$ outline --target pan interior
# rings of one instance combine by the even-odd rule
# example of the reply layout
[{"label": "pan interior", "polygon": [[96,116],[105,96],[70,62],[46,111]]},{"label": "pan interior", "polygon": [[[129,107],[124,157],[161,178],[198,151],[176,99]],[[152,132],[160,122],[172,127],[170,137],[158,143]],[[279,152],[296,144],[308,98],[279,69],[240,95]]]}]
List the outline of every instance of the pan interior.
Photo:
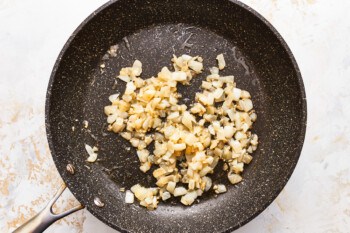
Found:
[{"label": "pan interior", "polygon": [[[250,219],[265,208],[276,196],[287,181],[298,159],[304,137],[305,119],[302,84],[293,59],[285,46],[271,29],[256,16],[239,4],[226,1],[215,4],[216,1],[131,1],[124,0],[109,3],[83,23],[64,48],[54,69],[49,87],[47,103],[47,131],[52,156],[61,175],[77,198],[96,216],[114,228],[136,232],[153,231],[176,231],[217,232],[236,228]],[[171,60],[173,54],[179,56],[183,54],[198,55],[204,58],[204,67],[216,66],[216,56],[221,53],[225,55],[227,66],[220,74],[227,75],[234,75],[237,87],[250,91],[258,119],[252,131],[259,135],[260,144],[252,163],[246,167],[243,175],[244,181],[235,186],[230,185],[220,165],[212,177],[215,182],[227,184],[228,192],[217,197],[214,192],[205,193],[196,204],[190,207],[183,207],[176,198],[160,204],[156,211],[148,211],[136,204],[128,205],[124,203],[124,194],[118,190],[123,187],[127,189],[137,183],[150,187],[156,182],[149,171],[146,175],[140,171],[135,149],[128,142],[117,135],[106,131],[106,117],[103,112],[103,107],[109,104],[108,97],[112,94],[124,92],[125,84],[120,80],[115,84],[115,78],[121,68],[131,66],[135,58],[143,63],[142,79],[156,75],[164,65],[171,69]],[[190,86],[180,86],[179,91],[183,96],[181,101],[189,106],[193,101],[195,95],[209,71],[207,68],[203,73],[192,80]],[[99,147],[98,162],[90,164],[85,161],[88,156],[84,148],[84,144]],[[111,45],[118,45],[117,56],[106,59],[106,53]],[[65,169],[68,162],[76,167],[76,174],[72,176]],[[94,197],[98,197],[105,203],[105,207],[99,208],[93,204]],[[88,128],[83,127],[85,121],[89,122]],[[183,2],[187,3],[185,9],[181,8]],[[106,66],[101,70],[101,64]]]},{"label": "pan interior", "polygon": [[[227,62],[227,66],[220,74],[225,75],[235,75],[238,87],[248,90],[252,93],[256,93],[253,97],[260,118],[265,119],[264,93],[252,65],[248,65],[249,61],[232,42],[206,29],[181,23],[175,24],[159,25],[143,29],[129,35],[119,42],[117,56],[106,59],[102,59],[98,62],[106,66],[103,70],[98,65],[89,78],[90,83],[84,91],[86,95],[83,101],[84,110],[82,112],[83,118],[89,121],[89,130],[82,129],[85,133],[84,142],[90,145],[96,145],[99,149],[99,162],[95,165],[107,175],[114,183],[116,189],[124,187],[128,189],[133,185],[138,183],[148,187],[153,187],[156,181],[151,174],[153,169],[145,174],[138,169],[140,164],[136,154],[136,150],[131,146],[129,142],[118,135],[106,131],[106,117],[103,113],[103,106],[109,105],[108,96],[117,93],[123,93],[126,85],[123,81],[115,78],[121,68],[131,66],[135,58],[143,62],[143,71],[142,78],[148,78],[155,75],[165,66],[172,69],[170,60],[174,54],[178,55],[187,54],[203,56],[204,66],[208,68],[200,75],[193,79],[190,86],[179,85],[179,92],[183,95],[181,102],[190,107],[194,100],[195,93],[200,91],[201,83],[209,73],[208,67],[217,66],[216,55],[223,53]],[[213,178],[218,183],[224,183],[228,185],[226,173],[222,171],[222,166],[218,166]],[[202,202],[209,201],[215,196],[215,192],[208,192],[199,200]],[[164,206],[181,205],[178,198],[161,204]],[[263,135],[262,129],[257,122],[254,131]],[[80,155],[82,162],[86,157],[86,153]],[[248,167],[245,175],[250,176]],[[163,210],[159,207],[158,212]],[[233,195],[239,195],[239,192]]]}]

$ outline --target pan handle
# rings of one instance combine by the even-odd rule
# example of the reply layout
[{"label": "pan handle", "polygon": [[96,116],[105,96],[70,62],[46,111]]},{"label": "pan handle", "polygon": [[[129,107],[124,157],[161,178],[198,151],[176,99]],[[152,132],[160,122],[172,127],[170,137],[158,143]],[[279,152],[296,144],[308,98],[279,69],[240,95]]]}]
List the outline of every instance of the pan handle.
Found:
[{"label": "pan handle", "polygon": [[55,203],[64,191],[67,185],[63,184],[55,195],[46,206],[43,210],[42,210],[36,215],[14,231],[13,233],[41,233],[53,223],[58,220],[66,216],[79,210],[84,208],[85,207],[81,204],[71,209],[61,213],[57,214],[53,213],[52,208]]}]

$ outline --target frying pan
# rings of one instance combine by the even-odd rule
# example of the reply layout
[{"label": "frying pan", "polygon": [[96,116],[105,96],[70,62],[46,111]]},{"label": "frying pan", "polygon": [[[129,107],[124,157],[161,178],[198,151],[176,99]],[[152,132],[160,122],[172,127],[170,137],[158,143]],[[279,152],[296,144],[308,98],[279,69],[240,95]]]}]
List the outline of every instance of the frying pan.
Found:
[{"label": "frying pan", "polygon": [[[306,101],[304,88],[300,72],[291,51],[276,30],[261,16],[249,7],[237,1],[229,0],[115,0],[107,3],[90,15],[76,30],[65,45],[54,66],[48,87],[46,103],[46,132],[53,159],[62,178],[81,205],[67,212],[57,215],[52,214],[51,205],[64,189],[63,186],[58,194],[40,214],[16,231],[19,232],[41,232],[52,222],[85,206],[93,215],[113,228],[123,232],[230,232],[248,222],[265,209],[277,196],[290,178],[300,155],[304,139],[306,124]],[[236,186],[229,185],[225,174],[219,166],[212,178],[215,182],[227,184],[228,192],[217,197],[213,191],[204,194],[194,206],[185,207],[175,198],[162,204],[153,212],[134,204],[130,205],[124,202],[124,194],[118,190],[123,187],[127,189],[137,183],[151,187],[155,181],[150,172],[145,175],[138,169],[139,163],[134,149],[124,140],[117,135],[106,131],[106,118],[103,112],[103,107],[109,104],[108,96],[115,93],[122,93],[126,85],[121,82],[115,83],[115,77],[122,67],[130,66],[136,58],[143,62],[143,78],[151,77],[164,66],[170,67],[170,60],[173,54],[179,55],[186,54],[203,56],[205,68],[216,65],[215,57],[220,53],[224,54],[227,65],[222,75],[234,74],[238,87],[248,90],[251,94],[258,118],[253,131],[259,135],[260,144],[251,164],[247,166],[243,174],[244,180]],[[183,96],[182,101],[186,104],[190,104],[204,77],[209,73],[207,69],[203,74],[194,79],[190,86],[180,86],[179,91]],[[87,155],[83,144],[93,145],[99,147],[98,162],[91,164],[86,162]],[[117,57],[109,56],[105,53],[111,45],[118,45]],[[90,122],[87,128],[82,127],[84,121]],[[105,64],[105,69],[101,68],[101,63]]]}]

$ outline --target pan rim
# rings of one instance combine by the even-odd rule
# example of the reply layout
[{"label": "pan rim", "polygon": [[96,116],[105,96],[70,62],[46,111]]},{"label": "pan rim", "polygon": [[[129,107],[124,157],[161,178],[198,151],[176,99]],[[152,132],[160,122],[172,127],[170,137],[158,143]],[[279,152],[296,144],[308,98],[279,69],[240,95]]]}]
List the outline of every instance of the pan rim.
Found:
[{"label": "pan rim", "polygon": [[[295,154],[297,155],[292,164],[284,183],[277,187],[275,193],[269,196],[267,202],[259,208],[255,210],[254,214],[239,222],[233,226],[226,229],[222,232],[231,232],[243,226],[252,220],[261,213],[276,199],[288,182],[292,175],[299,160],[304,144],[307,125],[307,102],[305,88],[300,70],[293,54],[286,42],[280,34],[271,23],[255,10],[249,6],[237,0],[226,0],[226,1],[236,5],[242,9],[247,11],[267,26],[282,46],[285,51],[286,51],[296,73],[299,92],[301,96],[301,112],[303,113],[301,116],[300,123],[302,127],[297,138],[298,144]],[[62,58],[65,54],[70,45],[77,35],[84,27],[87,24],[98,14],[110,6],[119,1],[120,0],[110,0],[95,10],[81,23],[79,25],[70,36],[66,43],[65,43],[56,60],[51,73],[47,89],[45,105],[45,128],[49,147],[51,154],[55,154],[54,144],[52,138],[51,128],[50,124],[49,115],[51,104],[51,93],[55,79],[56,74]],[[112,224],[98,214],[88,205],[86,208],[91,214],[107,225],[121,232],[129,232],[125,229],[122,229],[120,226]],[[54,155],[52,156],[57,170],[61,177],[62,177],[61,171],[57,169],[56,164],[59,163]],[[75,198],[81,203],[83,198],[78,195],[74,194]],[[69,184],[67,184],[67,185],[69,189]]]}]

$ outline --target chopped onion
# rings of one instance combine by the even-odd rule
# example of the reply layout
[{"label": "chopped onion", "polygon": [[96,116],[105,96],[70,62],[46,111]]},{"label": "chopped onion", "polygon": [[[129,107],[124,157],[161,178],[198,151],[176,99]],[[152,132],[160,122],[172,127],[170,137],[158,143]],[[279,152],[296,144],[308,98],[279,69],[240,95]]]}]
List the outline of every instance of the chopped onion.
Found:
[{"label": "chopped onion", "polygon": [[174,196],[177,197],[178,196],[182,196],[186,194],[187,192],[187,190],[183,187],[178,187],[176,188],[175,188],[174,192]]},{"label": "chopped onion", "polygon": [[231,183],[232,184],[236,184],[242,181],[242,177],[240,175],[236,174],[232,174],[234,173],[230,174],[229,173],[228,178]]},{"label": "chopped onion", "polygon": [[97,153],[95,153],[98,149],[95,147],[92,148],[92,147],[86,144],[85,143],[85,148],[87,152],[89,155],[89,156],[86,161],[92,163],[96,161],[97,159]]},{"label": "chopped onion", "polygon": [[182,123],[190,130],[192,130],[192,124],[193,118],[191,114],[189,112],[185,111],[182,118]]},{"label": "chopped onion", "polygon": [[213,189],[216,191],[214,192],[218,194],[222,193],[227,192],[226,186],[222,184],[217,184],[219,185],[215,185]]},{"label": "chopped onion", "polygon": [[171,198],[171,194],[168,192],[163,192],[162,196],[161,196],[163,201],[165,201],[170,198]]},{"label": "chopped onion", "polygon": [[181,71],[175,71],[177,72],[173,72],[171,78],[172,76],[172,80],[179,81],[185,81],[187,78],[187,76],[185,72]]},{"label": "chopped onion", "polygon": [[114,94],[110,96],[109,97],[109,101],[113,103],[114,101],[115,103],[116,99],[117,101],[120,94],[118,93],[119,94]]},{"label": "chopped onion", "polygon": [[176,183],[171,181],[169,182],[168,183],[167,188],[166,188],[169,192],[173,194],[175,190],[176,184]]},{"label": "chopped onion", "polygon": [[136,76],[140,76],[142,72],[142,64],[139,60],[135,60],[135,61],[132,68],[133,68],[133,74]]},{"label": "chopped onion", "polygon": [[190,60],[188,64],[189,65],[189,69],[190,68],[196,72],[196,73],[200,73],[202,71],[203,67],[203,63],[201,62],[196,61],[194,60]]},{"label": "chopped onion", "polygon": [[223,54],[219,54],[216,58],[218,62],[218,66],[220,70],[224,69],[226,65],[226,62],[225,62]]},{"label": "chopped onion", "polygon": [[125,82],[130,82],[131,81],[130,77],[121,75],[119,75],[118,78]]},{"label": "chopped onion", "polygon": [[197,192],[195,191],[190,192],[186,193],[183,197],[182,195],[181,202],[182,204],[187,205],[191,205],[195,200],[198,196]]},{"label": "chopped onion", "polygon": [[211,67],[210,70],[211,74],[215,74],[218,75],[219,73],[219,68],[215,67]]},{"label": "chopped onion", "polygon": [[[223,160],[225,164],[225,170],[228,174],[228,179],[233,185],[241,182],[244,165],[250,163],[252,159],[251,153],[257,149],[258,137],[250,131],[257,118],[249,92],[236,87],[234,76],[221,76],[218,71],[225,68],[226,64],[223,54],[217,55],[218,67],[210,67],[210,73],[202,83],[202,91],[195,94],[195,101],[189,109],[185,104],[181,104],[182,95],[177,92],[178,84],[189,85],[191,79],[203,71],[203,59],[185,54],[179,57],[173,56],[172,63],[175,71],[170,71],[168,67],[163,67],[159,73],[154,77],[143,79],[139,77],[142,72],[142,63],[136,60],[131,67],[121,68],[118,78],[127,83],[123,94],[114,94],[109,97],[111,105],[105,107],[104,111],[107,116],[108,130],[119,134],[136,148],[139,161],[139,169],[143,172],[148,172],[154,166],[153,176],[156,180],[157,188],[146,188],[138,184],[131,187],[131,191],[126,191],[125,203],[134,203],[134,195],[141,205],[151,210],[157,208],[159,200],[165,201],[173,196],[181,196],[181,203],[185,205],[192,205],[197,198],[212,187],[213,182],[207,175],[212,174],[219,161]],[[94,162],[97,158],[97,150],[88,146],[89,160]],[[226,186],[222,184],[217,184],[213,188],[216,193],[223,193],[227,191]],[[154,140],[154,150],[150,153],[147,147]],[[183,102],[190,104],[188,99],[183,98]]]},{"label": "chopped onion", "polygon": [[233,126],[229,125],[225,126],[224,127],[224,134],[225,138],[229,139],[232,138],[235,132],[235,130]]},{"label": "chopped onion", "polygon": [[134,194],[129,190],[128,189],[125,193],[125,203],[131,204],[134,203]]}]

